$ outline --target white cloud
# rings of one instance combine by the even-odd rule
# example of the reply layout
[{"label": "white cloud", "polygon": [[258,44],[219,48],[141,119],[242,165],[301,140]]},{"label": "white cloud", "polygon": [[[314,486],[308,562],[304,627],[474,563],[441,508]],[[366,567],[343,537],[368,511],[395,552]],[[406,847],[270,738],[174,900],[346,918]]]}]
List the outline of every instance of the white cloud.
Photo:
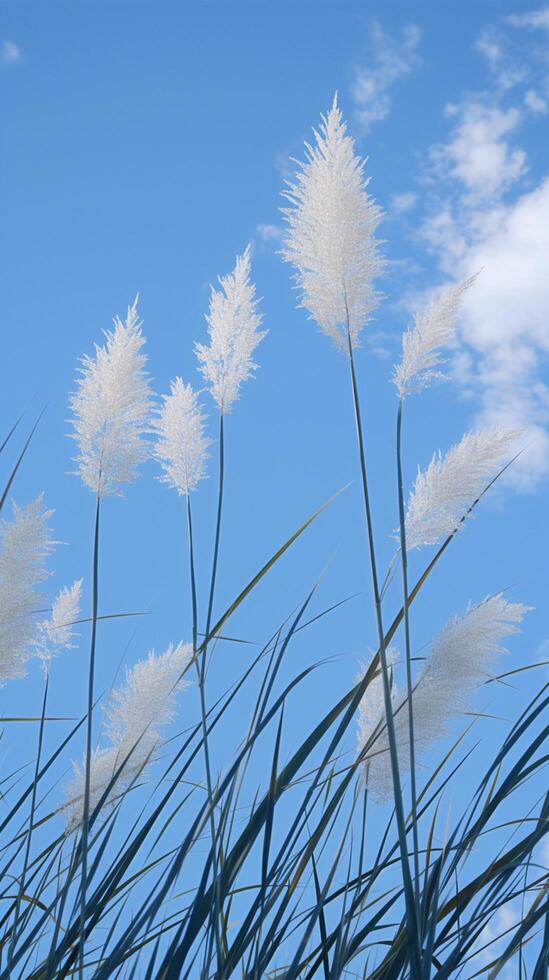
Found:
[{"label": "white cloud", "polygon": [[391,348],[394,343],[394,335],[383,331],[369,332],[364,335],[364,342],[368,348],[370,354],[383,360],[392,356],[392,352]]},{"label": "white cloud", "polygon": [[[431,176],[437,178],[437,192],[431,182],[431,203],[422,227],[423,238],[437,258],[441,271],[454,280],[481,271],[473,288],[465,295],[453,373],[464,397],[468,399],[479,424],[522,428],[525,451],[509,473],[509,480],[527,491],[549,476],[549,389],[547,369],[549,362],[549,175],[528,186],[523,179],[528,172],[527,154],[518,141],[520,127],[528,109],[531,120],[547,111],[548,105],[535,78],[535,64],[532,56],[528,80],[535,88],[518,84],[512,88],[501,83],[502,72],[508,72],[510,61],[506,36],[487,30],[476,45],[490,67],[490,84],[486,91],[468,96],[445,110],[450,126],[447,139],[430,150]],[[536,26],[544,26],[541,18],[536,14]]]},{"label": "white cloud", "polygon": [[414,209],[417,203],[417,194],[413,192],[403,192],[392,195],[390,203],[390,213],[395,214],[398,216],[409,212]]},{"label": "white cloud", "polygon": [[549,107],[546,99],[541,96],[533,89],[529,89],[526,93],[524,99],[525,106],[534,113],[538,114],[542,114],[546,113]]},{"label": "white cloud", "polygon": [[493,28],[487,28],[482,31],[480,36],[475,43],[475,48],[485,59],[492,70],[498,69],[503,58],[503,44],[500,36],[495,32]]},{"label": "white cloud", "polygon": [[534,190],[524,193],[511,203],[498,202],[459,214],[449,209],[431,217],[424,227],[424,234],[429,244],[437,250],[442,268],[453,278],[460,278],[482,270],[475,284],[465,297],[460,333],[461,348],[457,361],[456,376],[465,394],[478,404],[478,423],[523,428],[525,452],[509,476],[518,487],[529,489],[549,473],[549,387],[543,378],[549,359],[549,182],[548,177]]},{"label": "white cloud", "polygon": [[403,29],[399,39],[387,34],[378,22],[374,22],[370,31],[371,64],[357,67],[351,91],[356,105],[355,117],[364,132],[370,129],[373,124],[387,118],[391,108],[391,99],[390,90],[400,78],[410,73],[420,63],[417,51],[421,36],[419,28],[415,25],[409,25]]},{"label": "white cloud", "polygon": [[482,31],[474,46],[476,51],[483,57],[491,73],[496,86],[503,92],[508,91],[525,80],[528,74],[528,70],[522,58],[511,55],[509,39],[493,26],[489,26]]},{"label": "white cloud", "polygon": [[549,30],[549,6],[523,14],[514,14],[510,15],[506,18],[507,22],[513,26],[538,29],[540,28]]},{"label": "white cloud", "polygon": [[[511,901],[495,910],[480,934],[473,947],[474,956],[470,963],[471,968],[478,969],[485,967],[500,955],[501,955],[512,937],[521,920],[521,908],[519,903]],[[499,974],[502,980],[516,980],[516,961],[512,958],[503,968]]]},{"label": "white cloud", "polygon": [[256,227],[256,233],[260,246],[263,251],[277,250],[281,246],[285,229],[280,225],[265,223],[259,223]]},{"label": "white cloud", "polygon": [[0,65],[7,66],[20,62],[22,59],[22,55],[20,49],[16,43],[10,40],[7,40],[0,43]]},{"label": "white cloud", "polygon": [[435,146],[431,152],[431,157],[440,176],[452,178],[461,181],[470,195],[477,197],[484,197],[501,194],[504,190],[526,171],[526,155],[522,149],[511,145],[508,137],[517,127],[521,119],[519,110],[515,108],[503,110],[496,106],[487,105],[482,100],[470,100],[461,105],[448,105],[445,113],[451,118],[457,118],[457,122],[447,143]]}]

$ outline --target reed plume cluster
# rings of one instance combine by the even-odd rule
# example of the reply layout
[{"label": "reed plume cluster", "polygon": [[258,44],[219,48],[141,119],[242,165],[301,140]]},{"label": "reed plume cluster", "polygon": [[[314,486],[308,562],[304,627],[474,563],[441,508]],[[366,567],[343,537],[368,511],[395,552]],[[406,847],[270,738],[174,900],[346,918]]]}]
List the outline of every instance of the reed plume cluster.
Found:
[{"label": "reed plume cluster", "polygon": [[262,320],[255,294],[255,287],[251,280],[251,251],[249,245],[242,256],[238,256],[232,273],[219,279],[220,289],[211,288],[210,306],[206,319],[208,326],[209,344],[196,343],[195,348],[200,370],[211,394],[221,414],[229,413],[239,397],[241,383],[252,377],[258,365],[252,360],[253,352],[268,332],[259,330]]},{"label": "reed plume cluster", "polygon": [[[184,678],[191,659],[192,647],[181,643],[176,646],[170,645],[164,654],[156,655],[152,650],[145,660],[137,662],[132,669],[127,670],[124,684],[111,692],[104,708],[104,733],[110,744],[107,748],[98,748],[93,752],[91,770],[91,813],[97,812],[99,803],[101,817],[139,779],[143,778],[162,745],[161,729],[172,721],[175,711],[175,694],[190,683]],[[66,790],[67,804],[63,812],[68,832],[75,829],[82,823],[85,776],[85,765],[73,763],[73,777]]]},{"label": "reed plume cluster", "polygon": [[[358,976],[372,980],[429,980],[515,971],[514,975],[544,980],[549,964],[547,841],[549,798],[545,787],[547,684],[527,698],[520,682],[540,665],[517,640],[519,666],[501,664],[507,639],[518,632],[528,608],[508,592],[495,591],[446,622],[430,589],[433,574],[443,571],[457,533],[522,449],[520,432],[476,428],[409,479],[403,418],[409,397],[450,376],[462,304],[478,277],[442,284],[426,301],[402,336],[402,353],[390,380],[396,391],[395,475],[371,471],[368,433],[380,417],[369,388],[362,397],[360,340],[382,299],[377,283],[386,265],[377,231],[384,213],[372,197],[366,170],[335,98],[285,189],[283,259],[293,265],[300,304],[345,357],[334,357],[333,371],[346,370],[350,384],[363,511],[356,513],[350,493],[336,503],[349,510],[361,574],[372,586],[372,610],[361,580],[357,592],[359,648],[373,651],[357,672],[354,654],[334,663],[316,661],[315,625],[340,609],[339,650],[344,645],[346,600],[315,607],[321,586],[306,588],[291,614],[273,629],[264,586],[328,505],[320,506],[267,557],[258,543],[258,567],[236,582],[231,547],[248,533],[245,513],[227,535],[226,520],[234,520],[234,499],[224,500],[225,477],[237,423],[231,416],[246,381],[256,377],[258,348],[267,335],[252,273],[253,244],[237,255],[234,268],[211,288],[203,338],[189,348],[196,358],[194,379],[176,364],[167,392],[156,397],[148,372],[143,327],[135,301],[82,362],[70,401],[78,477],[96,498],[90,519],[91,575],[48,595],[45,590],[53,541],[42,495],[0,524],[0,685],[23,678],[33,658],[43,670],[41,710],[2,718],[13,737],[16,722],[36,727],[34,764],[3,774],[0,980],[47,980],[51,977],[231,978],[283,977],[288,980]],[[154,499],[143,519],[164,505],[173,525],[154,566],[163,611],[113,608],[108,592],[113,544],[102,515],[150,463],[156,480],[177,492]],[[191,638],[135,661],[132,641],[147,625],[163,636],[167,626],[168,584],[176,589],[174,634]],[[516,721],[493,715],[510,680],[521,692]],[[385,528],[377,521],[371,487],[378,482],[396,518]],[[65,687],[58,699],[58,679],[76,674],[85,678],[85,697]],[[319,670],[334,670],[327,705],[320,711]],[[261,603],[249,637],[240,616],[257,594]],[[133,583],[150,558],[145,554],[123,574]],[[10,472],[0,503],[1,511],[26,449]],[[216,476],[211,534],[207,475]],[[254,643],[262,618],[269,623],[266,642]],[[214,405],[214,432],[202,404],[209,395]],[[87,661],[80,650],[64,656],[89,636]],[[509,926],[497,933],[493,922],[506,915]],[[416,625],[417,597],[424,612]],[[255,478],[252,459],[245,480]]]},{"label": "reed plume cluster", "polygon": [[2,520],[0,528],[0,684],[24,676],[27,662],[33,655],[37,632],[36,612],[43,597],[36,587],[47,578],[46,560],[53,550],[53,543],[48,523],[54,511],[45,509],[43,496],[41,495],[25,507],[13,506],[13,517],[11,521]]},{"label": "reed plume cluster", "polygon": [[73,436],[78,446],[77,471],[85,485],[100,497],[120,493],[122,485],[135,479],[139,465],[147,458],[149,450],[145,439],[151,408],[151,389],[145,370],[147,358],[142,349],[145,342],[138,313],[137,298],[129,308],[124,322],[117,315],[114,320],[114,330],[105,330],[105,342],[103,346],[96,345],[95,356],[84,355],[76,390],[71,397]]},{"label": "reed plume cluster", "polygon": [[295,281],[301,295],[301,303],[325,334],[331,338],[339,349],[347,351],[347,325],[353,344],[357,342],[361,333],[381,299],[372,283],[384,266],[375,233],[383,213],[367,192],[368,180],[365,176],[365,162],[355,154],[354,140],[349,136],[335,97],[333,105],[314,135],[314,144],[306,144],[306,156],[293,183],[288,181],[284,194],[291,206],[283,209],[288,228],[283,251],[284,258],[296,267]]},{"label": "reed plume cluster", "polygon": [[[500,593],[468,608],[464,615],[453,617],[431,643],[431,649],[413,688],[414,729],[417,749],[424,755],[440,739],[447,734],[453,717],[465,714],[471,708],[470,699],[492,675],[498,656],[504,651],[501,645],[502,639],[516,632],[527,610],[522,604],[509,602]],[[388,741],[378,675],[368,687],[360,703],[358,723],[358,750],[363,762],[368,787],[375,797],[387,800],[391,797],[391,775],[388,757]],[[410,747],[407,722],[407,694],[395,684],[392,689],[392,706],[402,771],[410,769]],[[392,655],[392,664],[396,664],[396,650]]]}]

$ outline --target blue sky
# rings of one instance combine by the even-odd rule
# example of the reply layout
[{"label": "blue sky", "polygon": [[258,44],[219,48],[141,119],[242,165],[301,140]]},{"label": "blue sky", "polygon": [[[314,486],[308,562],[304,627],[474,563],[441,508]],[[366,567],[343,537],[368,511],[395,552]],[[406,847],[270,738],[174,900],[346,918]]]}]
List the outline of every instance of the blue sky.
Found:
[{"label": "blue sky", "polygon": [[[357,592],[356,598],[296,641],[291,667],[333,656],[314,683],[317,710],[347,688],[375,640],[363,544],[352,413],[345,362],[296,307],[288,270],[279,259],[281,185],[336,90],[358,148],[369,160],[370,190],[387,213],[380,230],[389,262],[383,284],[386,300],[367,329],[359,362],[380,560],[385,565],[394,551],[390,533],[397,523],[394,472],[395,393],[388,381],[410,313],[437,284],[483,269],[466,304],[446,383],[409,402],[406,424],[407,483],[437,448],[447,448],[471,425],[499,423],[524,428],[527,451],[505,487],[498,488],[454,546],[417,608],[413,637],[418,648],[469,601],[510,586],[512,598],[534,606],[520,637],[511,639],[508,668],[548,658],[546,495],[549,472],[549,319],[549,177],[547,151],[549,96],[549,9],[509,1],[324,2],[56,2],[2,2],[0,25],[0,84],[2,91],[2,278],[0,312],[4,335],[0,408],[4,432],[23,408],[25,432],[44,403],[48,407],[13,493],[22,504],[44,489],[59,540],[51,591],[82,574],[89,585],[93,498],[72,475],[67,402],[78,360],[139,291],[152,377],[160,393],[176,374],[199,385],[192,343],[204,337],[209,284],[233,267],[235,254],[252,242],[254,273],[268,335],[257,352],[260,369],[227,423],[228,478],[218,604],[228,601],[278,545],[326,498],[353,481],[233,622],[233,631],[257,642],[267,637],[326,568],[314,611]],[[104,511],[101,611],[147,610],[137,623],[106,623],[100,634],[99,687],[111,685],[118,664],[190,634],[184,515],[180,499],[158,482],[151,462],[123,500],[108,499]],[[80,652],[67,653],[55,668],[52,705],[83,710],[86,635]],[[208,571],[215,495],[215,462],[195,498],[201,585]],[[546,676],[542,669],[521,675],[516,688],[489,692],[493,712],[506,718]],[[37,709],[41,680],[36,666],[27,681],[13,682],[1,695],[4,705]],[[214,689],[225,683],[246,653],[222,649]],[[31,751],[32,733],[20,734],[23,750]],[[213,430],[216,412],[205,396]],[[387,612],[399,601],[393,588]]]}]

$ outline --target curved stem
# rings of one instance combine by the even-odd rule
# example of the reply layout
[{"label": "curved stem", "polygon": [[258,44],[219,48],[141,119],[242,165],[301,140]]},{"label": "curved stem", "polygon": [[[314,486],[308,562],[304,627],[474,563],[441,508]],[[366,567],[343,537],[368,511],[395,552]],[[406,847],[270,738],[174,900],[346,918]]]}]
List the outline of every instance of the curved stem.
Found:
[{"label": "curved stem", "polygon": [[[201,662],[201,677],[202,687],[204,687],[207,662],[207,653],[210,637],[219,553],[224,487],[224,465],[225,461],[224,438],[224,415],[221,410],[220,414],[219,437],[219,475],[217,509],[215,535],[206,623]],[[214,864],[215,884],[215,905],[216,925],[215,929],[218,955],[218,964],[221,950],[221,933],[219,927],[221,911],[220,883],[219,878],[215,873],[217,865],[216,860]],[[207,945],[205,956],[205,962],[209,962],[211,951],[211,935],[210,941]],[[212,840],[215,852],[217,848],[217,840]],[[222,833],[220,826],[220,838]]]},{"label": "curved stem", "polygon": [[98,565],[99,543],[100,505],[100,496],[98,493],[96,503],[93,556],[92,585],[92,623],[89,660],[86,744],[85,782],[82,833],[82,851],[81,864],[82,868],[81,885],[81,908],[79,966],[79,977],[83,980],[84,974],[83,969],[85,938],[86,893],[87,889],[89,820],[90,812],[90,789],[91,773],[93,706],[97,624],[98,614]]},{"label": "curved stem", "polygon": [[418,920],[418,924],[421,930],[420,915],[419,888],[419,847],[417,821],[417,797],[413,706],[413,693],[409,612],[408,573],[402,465],[402,414],[403,404],[400,398],[398,408],[396,437],[397,453],[398,501],[399,511],[401,566],[402,572],[403,601],[405,645],[409,736],[410,748],[411,792],[412,800],[412,827],[414,854],[414,890]]},{"label": "curved stem", "polygon": [[11,969],[13,956],[16,946],[21,903],[24,893],[30,853],[34,820],[42,750],[44,729],[44,722],[46,711],[49,683],[49,672],[46,676],[39,732],[30,810],[29,823],[24,858],[14,916],[14,923],[7,961],[8,973]]},{"label": "curved stem", "polygon": [[[200,704],[202,736],[208,798],[209,818],[212,843],[212,868],[215,883],[218,878],[217,845],[215,821],[213,789],[207,727],[207,714],[204,685],[205,671],[203,665],[205,661],[206,649],[203,650],[202,665],[199,665],[197,657],[198,647],[197,643],[198,631],[197,597],[194,552],[192,517],[190,501],[190,495],[187,493],[187,515],[190,569],[192,621],[192,635],[193,657],[197,674]],[[221,962],[221,942],[219,928],[219,917],[216,899],[215,930],[218,963],[218,967]]]},{"label": "curved stem", "polygon": [[220,417],[219,440],[219,477],[217,511],[215,536],[210,587],[205,635],[203,647],[203,656],[202,660],[203,672],[205,671],[206,657],[206,651],[210,638],[210,633],[213,610],[214,597],[217,574],[219,551],[222,512],[224,489],[224,459],[225,455],[224,446],[224,417],[221,412]]},{"label": "curved stem", "polygon": [[347,330],[348,352],[362,484],[371,572],[378,643],[382,672],[384,700],[396,817],[398,832],[406,907],[406,926],[410,938],[412,971],[414,976],[420,978],[420,969],[421,959],[415,902],[408,858],[405,818],[400,781],[395,727],[393,715],[390,682],[382,617],[381,602],[375,553],[373,525],[370,505],[361,414],[349,318],[347,318]]}]

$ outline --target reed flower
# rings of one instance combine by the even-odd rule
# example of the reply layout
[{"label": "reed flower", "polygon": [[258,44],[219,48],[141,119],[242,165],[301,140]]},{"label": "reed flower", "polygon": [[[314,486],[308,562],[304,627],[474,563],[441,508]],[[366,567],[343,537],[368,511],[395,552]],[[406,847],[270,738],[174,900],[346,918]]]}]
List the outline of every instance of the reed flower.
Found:
[{"label": "reed flower", "polygon": [[[145,660],[139,661],[131,670],[127,670],[125,682],[119,689],[112,691],[105,708],[105,733],[111,744],[105,748],[97,748],[91,758],[90,785],[90,815],[94,812],[104,795],[103,806],[108,808],[120,798],[135,780],[143,776],[164,742],[160,729],[172,721],[175,709],[175,695],[190,684],[183,677],[192,659],[192,645],[180,643],[176,646],[170,645],[164,654],[156,655],[153,650]],[[73,763],[73,776],[66,793],[67,800],[64,809],[67,832],[73,831],[82,823],[85,785],[85,761],[81,764]]]},{"label": "reed flower", "polygon": [[435,544],[458,529],[468,510],[486,488],[487,484],[497,476],[503,459],[508,456],[519,433],[515,430],[485,429],[466,433],[459,444],[452,447],[444,457],[439,452],[435,454],[426,470],[418,472],[409,500],[405,520],[407,548],[411,549],[419,546]]},{"label": "reed flower", "polygon": [[209,345],[195,344],[195,349],[203,377],[222,415],[229,412],[239,397],[241,383],[251,377],[257,367],[252,358],[253,352],[268,331],[258,331],[263,319],[258,312],[258,301],[255,297],[255,285],[250,281],[251,267],[249,245],[243,255],[237,257],[233,273],[219,278],[220,290],[212,288],[209,310],[206,320],[208,325]]},{"label": "reed flower", "polygon": [[142,350],[145,340],[138,315],[137,298],[128,310],[125,323],[115,316],[113,331],[105,331],[105,344],[101,347],[96,344],[94,357],[83,356],[76,392],[70,396],[70,404],[74,414],[72,435],[79,447],[78,472],[85,485],[100,496],[121,493],[122,485],[136,478],[138,465],[148,457],[148,447],[145,439],[151,406],[151,389],[145,369],[147,358]]},{"label": "reed flower", "polygon": [[179,494],[187,496],[206,475],[206,460],[210,457],[207,451],[212,441],[204,433],[205,418],[198,400],[198,393],[194,391],[190,384],[185,384],[179,376],[171,384],[171,393],[163,397],[163,403],[153,424],[158,436],[154,451],[154,455],[160,463],[163,471],[161,481],[176,489]]},{"label": "reed flower", "polygon": [[282,255],[297,268],[296,282],[301,294],[301,303],[325,334],[331,338],[340,350],[348,351],[347,330],[354,345],[371,314],[380,301],[372,283],[383,267],[374,233],[383,213],[367,192],[369,180],[364,177],[365,162],[355,154],[353,139],[348,134],[335,96],[332,107],[316,132],[314,145],[306,144],[306,160],[301,164],[294,183],[288,182],[284,195],[292,206],[282,210],[289,227]]},{"label": "reed flower", "polygon": [[439,349],[448,344],[454,336],[457,318],[464,293],[473,285],[476,275],[445,287],[423,312],[416,314],[414,328],[405,332],[402,338],[402,359],[394,369],[392,380],[401,399],[430,385],[432,381],[446,377],[438,368],[444,362]]},{"label": "reed flower", "polygon": [[13,520],[0,522],[0,685],[11,679],[24,676],[26,663],[35,653],[34,645],[37,632],[36,613],[43,601],[43,596],[36,588],[48,575],[45,565],[46,559],[54,548],[48,523],[53,511],[45,509],[42,494],[25,507],[21,508],[13,504]]},{"label": "reed flower", "polygon": [[[447,734],[449,721],[453,716],[466,712],[470,706],[470,698],[489,677],[498,656],[504,652],[502,645],[504,638],[515,633],[528,608],[518,603],[509,603],[500,593],[476,605],[471,605],[463,616],[452,618],[433,641],[430,654],[413,689],[413,706],[416,755],[426,753],[437,740]],[[368,687],[359,707],[357,751],[366,750],[364,764],[367,768],[368,787],[378,799],[390,799],[392,792],[392,779],[380,672]],[[393,686],[392,693],[393,714],[400,770],[404,772],[410,769],[410,754],[407,698],[405,692]]]},{"label": "reed flower", "polygon": [[51,662],[56,651],[62,649],[69,649],[74,646],[73,641],[76,636],[74,626],[79,616],[83,579],[74,582],[70,588],[64,587],[59,593],[53,603],[50,617],[38,624],[37,655],[41,659],[44,673],[48,673]]}]

